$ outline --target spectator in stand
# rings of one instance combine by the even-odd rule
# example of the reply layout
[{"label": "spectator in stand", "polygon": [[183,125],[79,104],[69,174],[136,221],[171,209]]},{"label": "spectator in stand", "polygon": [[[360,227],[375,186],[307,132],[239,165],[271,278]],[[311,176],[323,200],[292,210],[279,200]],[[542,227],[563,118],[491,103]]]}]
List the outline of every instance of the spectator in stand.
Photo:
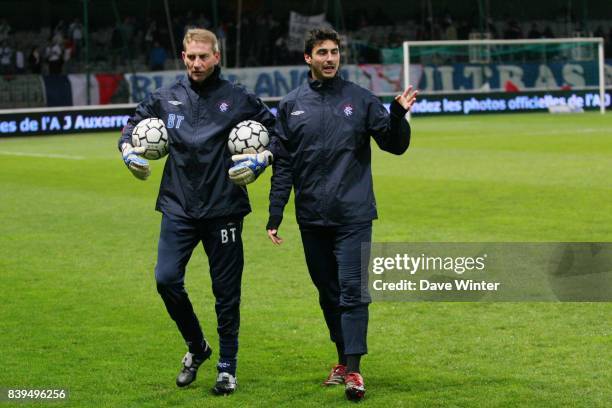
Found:
[{"label": "spectator in stand", "polygon": [[15,71],[17,74],[21,74],[25,73],[25,60],[23,51],[19,49],[17,49],[15,53]]},{"label": "spectator in stand", "polygon": [[247,66],[259,65],[255,56],[255,42],[258,41],[256,35],[253,35],[256,31],[254,16],[247,16],[242,18],[240,29],[241,33],[240,44],[240,64],[242,67]]},{"label": "spectator in stand", "polygon": [[288,43],[287,35],[285,34],[277,37],[274,43],[273,65],[283,65],[289,60]]},{"label": "spectator in stand", "polygon": [[[446,14],[443,20],[441,27],[441,39],[444,40],[453,41],[458,39],[457,29],[454,24],[450,15]],[[441,56],[440,57],[444,63],[450,64],[458,62],[456,57],[451,55]]]},{"label": "spectator in stand", "polygon": [[555,36],[550,26],[546,26],[543,33],[543,38],[555,38]]},{"label": "spectator in stand", "polygon": [[11,74],[13,70],[12,67],[13,51],[8,42],[5,38],[0,44],[0,74]]},{"label": "spectator in stand", "polygon": [[165,64],[167,58],[167,54],[165,49],[161,45],[157,40],[150,52],[149,59],[149,64],[152,71],[160,71],[164,70]]},{"label": "spectator in stand", "polygon": [[[220,22],[218,26],[215,29],[215,33],[217,37],[220,44],[225,44],[225,42],[227,38],[227,24],[224,22]],[[223,63],[226,64],[225,60]]]},{"label": "spectator in stand", "polygon": [[188,10],[183,21],[183,26],[185,30],[185,31],[189,28],[194,27],[197,25],[197,21],[194,15],[194,11],[192,10]]},{"label": "spectator in stand", "polygon": [[593,34],[593,37],[600,38],[604,39],[604,58],[610,58],[610,53],[609,55],[610,49],[609,38],[607,38],[605,31],[603,27],[604,26],[599,25]]},{"label": "spectator in stand", "polygon": [[203,27],[209,30],[212,26],[211,21],[206,17],[204,13],[200,13],[197,19],[194,24],[198,27]]},{"label": "spectator in stand", "polygon": [[268,19],[262,13],[256,17],[255,22],[255,28],[254,37],[258,39],[254,44],[255,48],[253,56],[256,65],[267,65],[268,60],[267,55],[269,54],[270,44],[270,28],[268,25]]},{"label": "spectator in stand", "polygon": [[432,39],[431,31],[432,31],[431,23],[431,19],[427,17],[427,19],[423,25],[418,24],[417,29],[417,41],[428,41]]},{"label": "spectator in stand", "polygon": [[76,17],[70,25],[68,30],[69,32],[68,38],[72,40],[73,46],[73,54],[74,58],[79,58],[81,53],[83,38],[83,27],[79,19]]},{"label": "spectator in stand", "polygon": [[423,39],[427,41],[430,41],[435,39],[434,32],[434,24],[433,19],[431,16],[426,18],[423,28]]},{"label": "spectator in stand", "polygon": [[537,23],[535,22],[533,22],[530,29],[528,33],[528,38],[531,39],[537,39],[542,38],[542,34],[538,28]]},{"label": "spectator in stand", "polygon": [[465,40],[469,38],[469,34],[471,30],[471,28],[469,24],[466,20],[463,19],[458,21],[456,25],[457,27],[457,39],[461,40]]},{"label": "spectator in stand", "polygon": [[518,39],[523,38],[522,30],[521,29],[517,21],[512,19],[506,22],[506,26],[504,32],[504,38],[507,39]]},{"label": "spectator in stand", "polygon": [[71,65],[72,57],[74,54],[74,44],[73,40],[69,37],[67,37],[64,42],[63,45],[63,54],[64,68],[66,72],[70,72],[71,68]]},{"label": "spectator in stand", "polygon": [[[124,37],[125,45],[124,54],[129,54],[134,44],[133,45],[136,30],[134,18],[128,15],[124,20],[122,27],[121,26]],[[126,59],[130,57],[129,55],[125,55]]]},{"label": "spectator in stand", "polygon": [[[527,34],[527,38],[532,39],[539,39],[543,37],[542,31],[541,33],[536,22],[532,22],[531,27]],[[541,58],[542,51],[528,51],[524,53],[527,58],[534,62],[540,60]]]},{"label": "spectator in stand", "polygon": [[121,24],[117,23],[112,31],[110,43],[110,49],[111,63],[114,68],[119,64],[121,60],[120,56],[122,50],[124,46],[124,42],[122,36],[122,31]]},{"label": "spectator in stand", "polygon": [[[517,21],[512,19],[506,20],[506,26],[504,30],[504,39],[517,39],[524,38],[520,27]],[[517,53],[513,53],[507,56],[510,61],[523,61],[526,55],[530,55],[523,52],[519,52]]]},{"label": "spectator in stand", "polygon": [[447,14],[444,19],[442,27],[443,29],[442,36],[443,34],[443,40],[457,40],[458,38],[457,30],[452,20],[451,16]]},{"label": "spectator in stand", "polygon": [[49,65],[49,73],[53,75],[57,75],[62,73],[62,69],[64,60],[64,52],[61,45],[61,41],[55,39],[51,45],[47,47],[47,53],[46,57]]},{"label": "spectator in stand", "polygon": [[144,42],[145,58],[149,57],[154,45],[156,41],[159,41],[159,34],[157,26],[157,22],[154,20],[149,20],[148,26],[144,36]]},{"label": "spectator in stand", "polygon": [[387,15],[383,10],[382,7],[378,6],[376,11],[375,11],[373,19],[374,19],[374,25],[383,26],[391,25],[393,23],[392,22]]},{"label": "spectator in stand", "polygon": [[[142,53],[144,49],[144,45],[145,27],[140,20],[134,19],[135,29],[134,36],[132,42],[132,50],[140,50],[135,54]],[[134,56],[132,56],[132,59],[135,59]]]},{"label": "spectator in stand", "polygon": [[[271,27],[270,41],[269,46],[270,46],[269,55],[269,65],[281,65],[280,62],[283,59],[283,55],[286,51],[286,45],[284,45],[285,49],[278,49],[276,45],[279,39],[287,34],[289,28],[283,27],[282,23],[274,18],[274,17],[271,13],[269,16],[269,23]],[[283,43],[284,39],[279,42]]]},{"label": "spectator in stand", "polygon": [[[485,33],[488,33],[491,37],[492,38],[499,38],[499,33],[497,32],[497,28],[491,17],[488,17],[486,22],[485,25]],[[464,38],[458,37],[461,39],[465,40],[469,39],[469,34],[468,32],[468,36]]]},{"label": "spectator in stand", "polygon": [[52,40],[53,43],[58,42],[62,42],[65,36],[65,30],[66,30],[65,26],[65,22],[61,19],[56,26],[53,31],[53,35]]},{"label": "spectator in stand", "polygon": [[400,28],[395,24],[392,29],[387,39],[387,46],[390,48],[394,48],[401,47],[403,42],[406,38],[403,37]]},{"label": "spectator in stand", "polygon": [[[185,19],[180,18],[179,16],[175,16],[172,20],[172,27],[174,34],[174,39],[183,39],[186,32],[186,26]],[[177,48],[177,53],[181,54],[180,53],[180,48],[179,44],[176,44]],[[181,55],[176,55],[172,58],[177,58]],[[167,40],[169,46],[169,34]]]},{"label": "spectator in stand", "polygon": [[29,71],[33,74],[41,74],[42,62],[39,47],[33,47],[28,57],[28,65]]},{"label": "spectator in stand", "polygon": [[4,42],[2,41],[8,40],[11,29],[11,27],[8,23],[6,19],[1,19],[0,22],[0,43]]}]

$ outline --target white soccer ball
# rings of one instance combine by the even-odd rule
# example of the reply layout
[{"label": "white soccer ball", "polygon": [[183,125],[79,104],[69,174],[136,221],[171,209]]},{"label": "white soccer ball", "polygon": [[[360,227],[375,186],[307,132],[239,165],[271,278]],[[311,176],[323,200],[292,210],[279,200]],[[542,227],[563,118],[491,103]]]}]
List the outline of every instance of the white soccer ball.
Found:
[{"label": "white soccer ball", "polygon": [[139,122],[134,129],[132,133],[132,143],[134,147],[144,146],[147,150],[141,155],[147,159],[154,160],[162,158],[168,153],[168,137],[167,130],[163,121],[158,118],[148,118]]},{"label": "white soccer ball", "polygon": [[230,133],[228,141],[228,146],[229,150],[232,155],[236,154],[259,153],[265,151],[269,143],[269,136],[268,131],[265,126],[258,122],[251,120],[247,120],[237,124]]}]

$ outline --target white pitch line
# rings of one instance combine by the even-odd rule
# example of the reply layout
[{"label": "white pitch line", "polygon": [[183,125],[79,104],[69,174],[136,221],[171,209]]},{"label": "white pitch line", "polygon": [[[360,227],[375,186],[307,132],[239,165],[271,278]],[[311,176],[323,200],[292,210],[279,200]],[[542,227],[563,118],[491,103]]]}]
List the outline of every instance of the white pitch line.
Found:
[{"label": "white pitch line", "polygon": [[81,156],[73,156],[57,154],[48,154],[36,153],[26,152],[4,151],[0,151],[0,155],[7,155],[16,156],[31,157],[54,158],[60,159],[77,160],[84,160],[85,158]]}]

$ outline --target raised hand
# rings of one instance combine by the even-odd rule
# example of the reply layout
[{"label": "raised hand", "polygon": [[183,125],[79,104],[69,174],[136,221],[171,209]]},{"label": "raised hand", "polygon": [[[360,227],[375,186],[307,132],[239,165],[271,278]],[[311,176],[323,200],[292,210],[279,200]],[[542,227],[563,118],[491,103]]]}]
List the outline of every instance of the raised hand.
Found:
[{"label": "raised hand", "polygon": [[395,99],[404,109],[410,111],[413,105],[416,101],[417,96],[419,92],[418,90],[413,90],[412,84],[401,94],[396,96]]}]

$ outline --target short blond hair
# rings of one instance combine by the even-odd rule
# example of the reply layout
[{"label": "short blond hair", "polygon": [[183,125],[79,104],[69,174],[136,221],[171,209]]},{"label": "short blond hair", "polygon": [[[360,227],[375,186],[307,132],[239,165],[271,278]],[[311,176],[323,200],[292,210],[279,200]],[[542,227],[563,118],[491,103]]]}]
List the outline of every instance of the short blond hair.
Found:
[{"label": "short blond hair", "polygon": [[186,50],[187,44],[192,41],[210,43],[212,46],[214,52],[219,52],[219,48],[218,41],[216,35],[212,32],[208,30],[199,28],[191,28],[186,31],[183,41],[183,49]]}]

